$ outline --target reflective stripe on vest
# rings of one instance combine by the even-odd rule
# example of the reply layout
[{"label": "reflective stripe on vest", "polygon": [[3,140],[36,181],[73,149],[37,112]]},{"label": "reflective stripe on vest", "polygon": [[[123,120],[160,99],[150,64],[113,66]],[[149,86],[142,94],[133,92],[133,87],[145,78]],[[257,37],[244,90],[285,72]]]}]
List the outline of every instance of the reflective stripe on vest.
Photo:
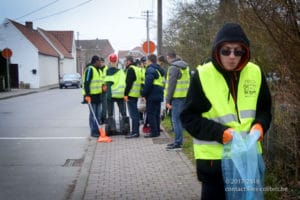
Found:
[{"label": "reflective stripe on vest", "polygon": [[141,72],[140,68],[133,65],[130,65],[129,68],[131,68],[134,70],[136,77],[136,79],[133,83],[131,90],[129,92],[128,96],[133,97],[139,97],[141,92]]},{"label": "reflective stripe on vest", "polygon": [[141,69],[141,84],[145,84],[145,78],[146,68],[142,66]]},{"label": "reflective stripe on vest", "polygon": [[[91,79],[89,87],[90,87],[90,94],[101,94],[102,92],[102,86],[104,82],[104,81],[101,70],[98,71],[94,66],[88,66],[88,67],[84,73],[83,78],[83,85],[84,85],[85,80],[85,76],[86,72],[88,69],[92,69],[92,79]],[[83,88],[82,91],[82,93],[84,96],[86,93],[83,86]]]},{"label": "reflective stripe on vest", "polygon": [[112,83],[111,87],[112,98],[122,98],[124,97],[125,85],[125,75],[123,71],[122,70],[118,70],[115,74],[111,75],[107,75],[105,79],[107,83],[108,82],[113,82],[113,85]]},{"label": "reflective stripe on vest", "polygon": [[108,67],[106,64],[104,67],[103,65],[102,74],[104,80],[107,74]]},{"label": "reflective stripe on vest", "polygon": [[[240,73],[237,96],[237,111],[236,109],[234,101],[231,95],[226,81],[220,72],[215,68],[211,62],[210,62],[197,69],[199,73],[199,78],[205,94],[212,106],[210,110],[202,114],[202,117],[210,119],[214,121],[230,127],[244,135],[248,133],[255,118],[257,101],[261,84],[261,72],[258,66],[249,62]],[[195,159],[209,159],[213,160],[222,158],[223,144],[215,142],[211,142],[194,139],[194,151]],[[260,153],[262,152],[261,145],[258,141],[258,149]]]},{"label": "reflective stripe on vest", "polygon": [[[180,67],[180,71],[181,75],[180,79],[177,79],[177,81],[176,85],[175,90],[172,97],[175,98],[181,98],[186,97],[188,90],[190,82],[190,71],[188,66],[186,69],[181,69]],[[169,67],[167,74],[165,90],[164,92],[164,96],[166,96],[168,91],[169,83]]]},{"label": "reflective stripe on vest", "polygon": [[153,84],[154,85],[163,87],[164,83],[163,85],[163,77],[158,70],[156,70],[158,74],[159,77],[156,79],[154,79]]}]

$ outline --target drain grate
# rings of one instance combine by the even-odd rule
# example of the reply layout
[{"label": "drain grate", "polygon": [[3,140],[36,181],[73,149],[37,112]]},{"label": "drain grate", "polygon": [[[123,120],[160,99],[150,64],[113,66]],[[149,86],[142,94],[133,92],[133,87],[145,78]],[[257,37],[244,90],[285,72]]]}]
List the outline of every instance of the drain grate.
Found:
[{"label": "drain grate", "polygon": [[12,112],[3,111],[1,112],[0,113],[1,114],[11,114]]},{"label": "drain grate", "polygon": [[64,164],[63,167],[81,167],[83,162],[83,161],[82,157],[81,159],[67,159]]}]

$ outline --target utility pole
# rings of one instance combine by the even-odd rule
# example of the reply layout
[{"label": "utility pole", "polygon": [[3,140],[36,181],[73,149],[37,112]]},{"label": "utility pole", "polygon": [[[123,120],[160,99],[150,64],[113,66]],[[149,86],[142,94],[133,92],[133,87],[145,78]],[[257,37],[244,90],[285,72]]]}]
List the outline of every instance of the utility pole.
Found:
[{"label": "utility pole", "polygon": [[147,38],[147,46],[148,50],[147,48],[148,51],[147,51],[149,55],[150,50],[150,46],[149,41],[150,43],[149,29],[150,31],[149,24],[149,17],[150,11],[149,10],[142,12],[146,14],[146,26],[147,34],[146,32]]},{"label": "utility pole", "polygon": [[147,29],[147,41],[148,53],[148,55],[150,51],[150,47],[149,40],[150,42],[149,33],[149,10],[147,10],[146,13],[147,13],[146,17],[146,21],[147,25],[146,23]]},{"label": "utility pole", "polygon": [[161,55],[162,53],[162,0],[158,0],[157,3],[157,55]]},{"label": "utility pole", "polygon": [[145,10],[147,11],[143,11],[142,14],[143,17],[127,17],[130,19],[139,19],[146,20],[146,32],[147,42],[146,40],[147,44],[147,51],[149,55],[150,49],[150,40],[149,29],[150,31],[149,22],[149,18],[153,11]]}]

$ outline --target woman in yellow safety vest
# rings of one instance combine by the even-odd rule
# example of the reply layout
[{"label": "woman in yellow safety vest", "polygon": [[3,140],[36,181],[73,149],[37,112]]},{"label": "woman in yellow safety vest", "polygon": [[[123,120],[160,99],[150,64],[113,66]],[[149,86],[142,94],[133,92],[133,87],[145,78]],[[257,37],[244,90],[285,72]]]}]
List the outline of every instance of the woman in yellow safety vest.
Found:
[{"label": "woman in yellow safety vest", "polygon": [[[184,107],[180,117],[184,127],[194,137],[194,154],[196,161],[198,178],[202,183],[202,199],[225,199],[225,191],[221,167],[221,162],[223,145],[232,140],[232,131],[242,134],[251,134],[255,130],[260,132],[259,144],[270,125],[271,121],[271,98],[266,79],[260,67],[250,62],[250,43],[246,35],[240,25],[235,23],[226,23],[217,34],[213,47],[212,56],[212,60],[197,68],[197,70],[192,79]],[[258,143],[259,150],[261,153],[261,147]]]},{"label": "woman in yellow safety vest", "polygon": [[[126,109],[125,104],[123,98],[124,98],[125,82],[125,74],[123,70],[117,68],[118,62],[118,56],[114,53],[109,55],[109,67],[106,73],[105,81],[107,86],[107,99],[108,121],[108,126],[109,124],[111,129],[110,131],[114,133],[116,133],[116,128],[115,119],[113,118],[114,112],[114,102],[116,102],[118,106],[119,110],[120,115],[121,113],[122,119],[120,120],[125,120],[126,114]],[[123,130],[122,131],[120,127],[120,132],[124,131]]]}]

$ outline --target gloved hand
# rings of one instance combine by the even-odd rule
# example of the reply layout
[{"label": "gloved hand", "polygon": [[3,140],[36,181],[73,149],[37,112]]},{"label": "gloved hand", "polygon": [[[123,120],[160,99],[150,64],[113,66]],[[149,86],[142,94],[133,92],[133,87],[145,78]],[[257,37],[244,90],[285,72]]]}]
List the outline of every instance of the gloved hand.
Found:
[{"label": "gloved hand", "polygon": [[169,111],[170,110],[172,109],[172,105],[168,103],[166,103],[166,107]]},{"label": "gloved hand", "polygon": [[232,132],[235,131],[231,128],[227,128],[223,133],[223,137],[222,138],[223,144],[226,144],[230,142],[233,138]]},{"label": "gloved hand", "polygon": [[85,98],[84,98],[87,103],[90,104],[91,102],[91,97],[89,96],[85,96]]},{"label": "gloved hand", "polygon": [[128,96],[124,96],[123,98],[126,103],[128,100]]},{"label": "gloved hand", "polygon": [[263,133],[263,129],[261,125],[262,124],[257,123],[253,125],[251,129],[249,135],[250,133],[250,135],[254,133],[254,131],[258,131],[260,134],[260,138],[259,136],[258,141],[262,141],[264,134]]}]

